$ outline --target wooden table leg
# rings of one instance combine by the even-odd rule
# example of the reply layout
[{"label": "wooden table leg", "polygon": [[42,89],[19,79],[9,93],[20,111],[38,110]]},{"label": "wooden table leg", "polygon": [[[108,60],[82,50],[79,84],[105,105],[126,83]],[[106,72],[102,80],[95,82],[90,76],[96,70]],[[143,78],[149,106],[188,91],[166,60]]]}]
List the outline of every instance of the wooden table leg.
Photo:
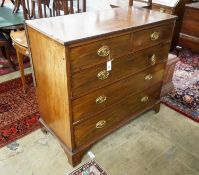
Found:
[{"label": "wooden table leg", "polygon": [[20,70],[21,77],[23,89],[24,93],[25,93],[27,88],[25,78],[24,71],[24,67],[23,60],[25,56],[22,54],[17,50],[16,50],[18,62]]}]

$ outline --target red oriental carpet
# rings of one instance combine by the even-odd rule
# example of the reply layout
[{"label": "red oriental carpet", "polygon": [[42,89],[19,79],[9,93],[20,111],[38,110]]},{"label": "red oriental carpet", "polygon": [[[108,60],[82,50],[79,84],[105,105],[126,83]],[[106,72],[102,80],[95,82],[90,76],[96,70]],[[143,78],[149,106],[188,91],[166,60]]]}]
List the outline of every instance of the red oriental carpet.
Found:
[{"label": "red oriental carpet", "polygon": [[176,65],[173,77],[174,90],[162,98],[161,101],[166,104],[166,105],[183,114],[188,117],[197,122],[199,122],[199,53],[193,53],[187,50],[182,50],[184,51],[181,51],[179,56],[180,60]]},{"label": "red oriental carpet", "polygon": [[2,147],[6,145],[39,128],[40,128],[40,124],[38,120],[39,119],[38,106],[36,102],[35,91],[32,82],[32,77],[28,75],[27,79],[28,85],[29,85],[27,93],[23,93],[22,88],[21,82],[20,78],[16,79],[6,82],[0,84],[0,147]]},{"label": "red oriental carpet", "polygon": [[102,168],[96,161],[92,160],[92,161],[86,163],[80,167],[76,170],[69,174],[70,175],[108,175],[108,173],[104,170]]}]

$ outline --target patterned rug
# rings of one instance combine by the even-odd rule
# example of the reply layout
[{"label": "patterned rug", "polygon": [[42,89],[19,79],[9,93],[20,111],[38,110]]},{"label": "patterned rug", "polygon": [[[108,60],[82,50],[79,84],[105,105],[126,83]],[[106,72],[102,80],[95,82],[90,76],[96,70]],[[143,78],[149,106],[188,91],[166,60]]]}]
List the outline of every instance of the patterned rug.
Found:
[{"label": "patterned rug", "polygon": [[102,169],[102,167],[97,163],[93,160],[94,161],[91,161],[83,165],[76,170],[69,174],[70,175],[108,175],[106,171]]},{"label": "patterned rug", "polygon": [[197,122],[199,122],[199,53],[194,53],[187,50],[182,50],[184,51],[181,51],[179,56],[180,60],[176,65],[173,77],[174,88],[175,89],[160,100],[168,106],[183,114],[188,117]]},{"label": "patterned rug", "polygon": [[40,128],[40,124],[38,120],[39,119],[38,106],[36,102],[35,93],[35,91],[32,82],[32,77],[29,75],[27,78],[27,82],[29,86],[26,94],[22,92],[22,87],[20,78],[6,82],[0,84],[0,147],[2,147],[8,144],[37,129]]}]

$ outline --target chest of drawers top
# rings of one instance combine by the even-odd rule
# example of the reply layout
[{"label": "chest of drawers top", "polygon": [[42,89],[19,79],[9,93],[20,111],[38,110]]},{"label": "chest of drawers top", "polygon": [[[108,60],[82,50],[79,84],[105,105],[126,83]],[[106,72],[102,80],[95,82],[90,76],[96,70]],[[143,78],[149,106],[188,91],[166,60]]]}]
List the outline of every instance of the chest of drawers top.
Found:
[{"label": "chest of drawers top", "polygon": [[138,8],[118,8],[116,9],[110,9],[102,11],[90,12],[83,13],[70,15],[56,17],[31,20],[26,21],[26,24],[32,28],[64,45],[74,44],[78,42],[88,40],[86,39],[96,38],[100,37],[105,36],[111,33],[117,33],[122,31],[126,31],[161,22],[169,21],[177,17],[170,15],[152,11],[146,9]]}]

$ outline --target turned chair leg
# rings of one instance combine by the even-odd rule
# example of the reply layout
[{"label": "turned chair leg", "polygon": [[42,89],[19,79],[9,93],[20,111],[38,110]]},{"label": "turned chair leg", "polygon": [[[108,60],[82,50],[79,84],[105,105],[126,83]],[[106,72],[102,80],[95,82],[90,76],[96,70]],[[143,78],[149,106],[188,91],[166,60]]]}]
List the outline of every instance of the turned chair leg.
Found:
[{"label": "turned chair leg", "polygon": [[16,0],[14,6],[13,11],[14,15],[17,7],[17,2],[18,4],[17,0]]},{"label": "turned chair leg", "polygon": [[14,6],[13,12],[14,14],[18,12],[21,2],[21,0],[16,0]]},{"label": "turned chair leg", "polygon": [[2,0],[1,7],[3,7],[5,0]]},{"label": "turned chair leg", "polygon": [[21,0],[20,0],[18,4],[17,3],[17,7],[15,13],[18,13],[21,3]]},{"label": "turned chair leg", "polygon": [[24,55],[22,54],[17,50],[16,50],[18,62],[20,70],[21,77],[23,89],[24,93],[25,93],[27,88],[25,79],[24,70],[24,66],[23,61]]},{"label": "turned chair leg", "polygon": [[9,65],[11,65],[15,70],[16,68],[10,57],[10,49],[9,45],[7,46],[5,46],[5,57],[8,61]]}]

